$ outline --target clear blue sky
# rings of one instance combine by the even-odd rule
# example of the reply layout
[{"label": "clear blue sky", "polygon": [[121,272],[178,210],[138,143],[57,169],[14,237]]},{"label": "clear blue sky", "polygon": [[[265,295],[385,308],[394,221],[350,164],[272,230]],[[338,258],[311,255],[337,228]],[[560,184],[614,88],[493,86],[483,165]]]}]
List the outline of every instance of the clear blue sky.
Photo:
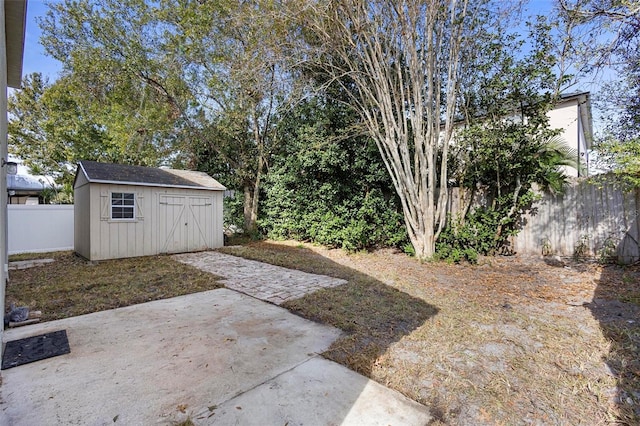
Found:
[{"label": "clear blue sky", "polygon": [[[48,78],[50,82],[55,81],[62,68],[61,63],[45,55],[44,49],[40,43],[40,38],[41,32],[37,22],[38,18],[43,17],[48,9],[43,0],[28,0],[27,19],[23,68],[23,76],[35,72],[40,72]],[[534,14],[542,14],[547,15],[552,13],[555,0],[530,0],[525,7],[525,15]],[[586,90],[596,93],[600,85],[600,81],[589,82],[583,80],[579,85],[571,88],[570,91],[579,91]],[[616,78],[606,72],[605,79]],[[50,4],[61,0],[49,0]],[[509,0],[496,0],[499,1],[511,1]]]},{"label": "clear blue sky", "polygon": [[45,55],[44,49],[39,41],[41,33],[36,21],[37,18],[46,14],[47,7],[42,0],[28,0],[27,7],[27,18],[24,55],[23,64],[23,77],[34,72],[39,72],[48,77],[50,81],[54,81],[62,67],[61,63],[52,58]]},{"label": "clear blue sky", "polygon": [[[35,72],[40,72],[49,78],[50,81],[54,81],[62,66],[59,62],[45,55],[44,49],[40,43],[40,38],[41,32],[36,19],[45,15],[48,9],[43,0],[28,0],[27,20],[25,46],[24,60],[23,65],[23,76]],[[530,13],[547,14],[552,10],[554,0],[531,0],[526,7],[526,12]],[[60,0],[48,0],[53,3]]]}]

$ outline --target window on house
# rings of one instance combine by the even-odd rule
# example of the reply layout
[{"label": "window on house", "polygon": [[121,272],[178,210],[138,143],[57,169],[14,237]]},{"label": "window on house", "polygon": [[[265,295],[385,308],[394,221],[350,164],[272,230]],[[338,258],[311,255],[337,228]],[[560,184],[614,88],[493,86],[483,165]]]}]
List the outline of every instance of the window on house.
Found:
[{"label": "window on house", "polygon": [[111,194],[111,219],[134,219],[135,205],[135,200],[134,193],[115,193],[115,192]]}]

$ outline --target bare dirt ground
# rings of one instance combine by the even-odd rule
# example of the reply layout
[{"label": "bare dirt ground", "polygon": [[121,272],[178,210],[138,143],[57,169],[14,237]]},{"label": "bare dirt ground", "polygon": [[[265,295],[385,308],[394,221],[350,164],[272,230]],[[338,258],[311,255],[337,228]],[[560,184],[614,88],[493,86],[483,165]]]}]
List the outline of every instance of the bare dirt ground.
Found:
[{"label": "bare dirt ground", "polygon": [[314,294],[285,305],[300,315],[340,327],[348,333],[324,355],[391,387],[430,407],[436,424],[469,425],[561,424],[565,425],[640,424],[640,265],[624,267],[546,258],[501,257],[481,259],[478,265],[452,265],[441,263],[423,263],[392,250],[353,254],[290,242],[261,242],[246,246],[224,248],[226,252],[303,270],[348,279],[348,285]]}]

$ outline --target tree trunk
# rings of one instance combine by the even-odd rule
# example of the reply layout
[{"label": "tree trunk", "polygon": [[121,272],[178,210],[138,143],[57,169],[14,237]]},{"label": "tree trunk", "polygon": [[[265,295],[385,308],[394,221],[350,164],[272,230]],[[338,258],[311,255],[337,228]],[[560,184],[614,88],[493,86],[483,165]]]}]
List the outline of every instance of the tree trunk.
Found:
[{"label": "tree trunk", "polygon": [[502,235],[504,224],[508,223],[516,212],[518,211],[519,198],[519,194],[522,188],[520,176],[516,176],[516,186],[512,198],[512,205],[506,217],[502,219],[497,228],[496,232],[494,236],[494,247],[500,239]]},{"label": "tree trunk", "polygon": [[265,154],[264,137],[260,130],[260,125],[258,120],[257,107],[255,107],[252,123],[254,139],[257,151],[257,162],[255,180],[249,182],[245,182],[244,187],[244,214],[245,232],[252,233],[257,230],[257,224],[261,179],[265,166]]},{"label": "tree trunk", "polygon": [[264,162],[261,154],[258,159],[258,165],[255,180],[245,182],[243,189],[244,191],[244,200],[243,207],[245,232],[252,233],[257,230],[257,223],[259,202],[259,198],[261,183],[261,179],[264,167]]},{"label": "tree trunk", "polygon": [[410,234],[410,240],[413,246],[415,253],[416,258],[423,260],[429,259],[433,257],[435,253],[435,242],[434,233],[432,229],[431,232],[425,232],[418,234]]},{"label": "tree trunk", "polygon": [[248,233],[256,232],[257,224],[257,210],[258,202],[256,194],[259,190],[255,182],[246,182],[243,187],[244,193],[243,213],[244,219],[244,231]]}]

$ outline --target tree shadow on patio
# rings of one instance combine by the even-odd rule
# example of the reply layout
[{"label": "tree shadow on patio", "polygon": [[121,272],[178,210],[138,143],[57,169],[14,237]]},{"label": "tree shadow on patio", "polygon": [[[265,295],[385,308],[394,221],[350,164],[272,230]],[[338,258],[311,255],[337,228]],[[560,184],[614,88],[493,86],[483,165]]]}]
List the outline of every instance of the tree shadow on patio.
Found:
[{"label": "tree shadow on patio", "polygon": [[[408,294],[393,288],[365,274],[335,262],[330,259],[302,246],[274,245],[262,242],[258,244],[232,248],[225,248],[220,251],[312,273],[326,275],[347,280],[347,284],[320,290],[296,300],[286,302],[282,306],[302,317],[339,328],[345,332],[344,336],[336,341],[323,355],[327,358],[369,377],[379,357],[384,354],[391,345],[421,326],[430,318],[438,314],[438,308]],[[304,263],[299,263],[300,258],[304,258]]]}]

